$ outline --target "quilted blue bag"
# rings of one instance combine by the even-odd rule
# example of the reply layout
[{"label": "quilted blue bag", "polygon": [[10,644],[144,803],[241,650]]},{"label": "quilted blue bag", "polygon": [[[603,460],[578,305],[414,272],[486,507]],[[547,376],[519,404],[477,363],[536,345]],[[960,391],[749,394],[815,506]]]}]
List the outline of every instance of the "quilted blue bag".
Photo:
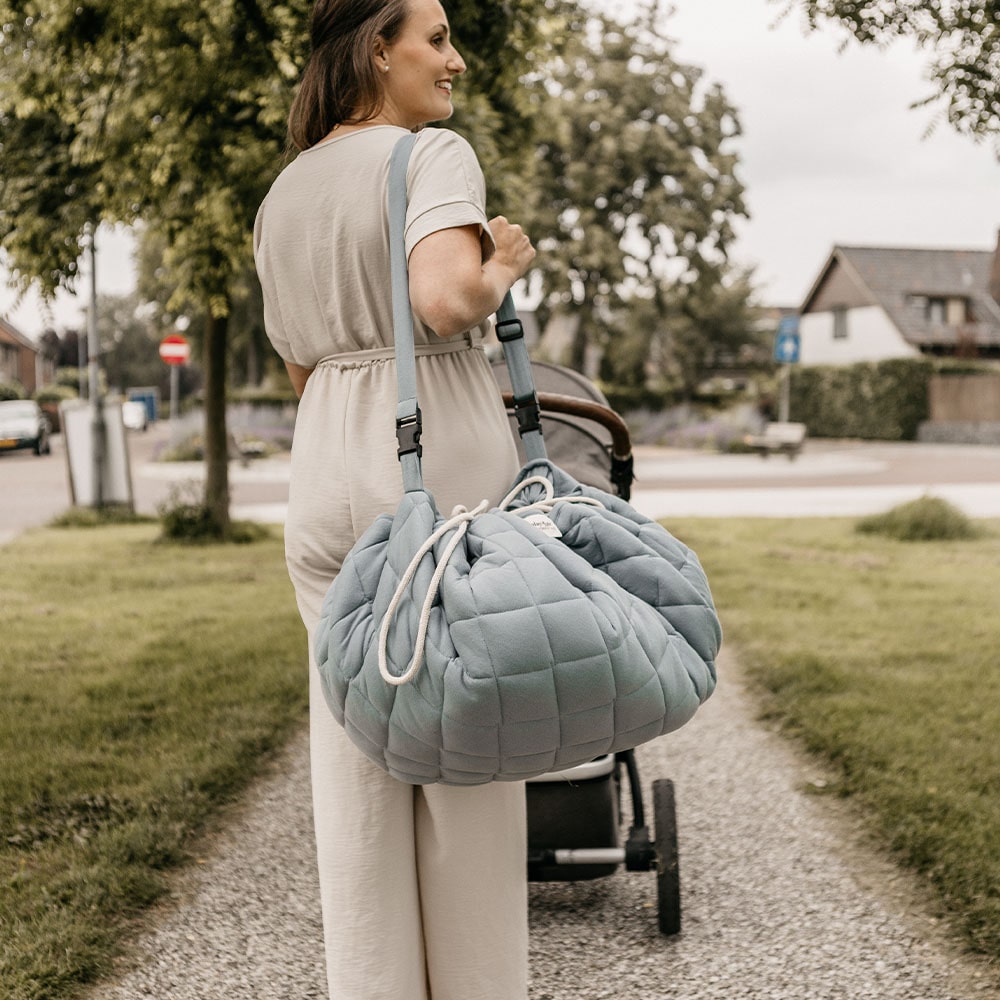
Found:
[{"label": "quilted blue bag", "polygon": [[509,294],[498,312],[497,330],[510,372],[527,460],[508,496],[496,507],[458,508],[445,519],[423,486],[412,323],[403,239],[406,202],[406,167],[416,134],[398,142],[389,167],[389,206],[395,343],[399,392],[396,424],[405,494],[395,514],[379,516],[352,549],[326,597],[313,646],[327,702],[353,742],[377,765],[404,782],[473,785],[496,780],[521,780],[640,745],[684,725],[714,689],[721,631],[706,577],[693,551],[620,498],[581,484],[547,460],[524,337]]}]

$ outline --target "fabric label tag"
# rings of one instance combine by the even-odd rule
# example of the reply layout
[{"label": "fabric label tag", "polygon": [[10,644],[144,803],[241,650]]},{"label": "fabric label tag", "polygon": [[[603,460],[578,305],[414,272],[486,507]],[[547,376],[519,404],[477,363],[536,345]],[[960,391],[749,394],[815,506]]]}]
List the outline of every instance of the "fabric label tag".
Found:
[{"label": "fabric label tag", "polygon": [[562,537],[562,533],[554,522],[546,515],[542,513],[535,513],[526,516],[525,520],[551,537],[556,538]]}]

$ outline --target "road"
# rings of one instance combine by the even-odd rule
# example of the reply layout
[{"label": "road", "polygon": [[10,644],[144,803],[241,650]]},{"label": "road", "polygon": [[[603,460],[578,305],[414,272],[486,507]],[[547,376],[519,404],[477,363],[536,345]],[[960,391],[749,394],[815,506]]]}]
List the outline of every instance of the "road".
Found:
[{"label": "road", "polygon": [[[950,501],[973,517],[1000,517],[1000,446],[828,441],[813,440],[794,461],[776,455],[766,459],[753,455],[720,455],[643,446],[636,448],[636,479],[632,504],[649,517],[692,516],[856,516],[879,512],[929,491]],[[71,505],[66,458],[61,436],[55,436],[49,457],[20,452],[0,454],[0,545],[23,530],[46,523]],[[159,463],[153,459],[168,444],[169,427],[159,423],[146,432],[129,434],[130,465],[136,510],[153,515],[172,491],[203,478],[201,463]],[[289,473],[288,455],[281,455],[242,466],[234,461],[229,469],[233,516],[272,524],[284,521]]]},{"label": "road", "polygon": [[636,449],[635,506],[648,516],[658,518],[673,516],[760,516],[764,517],[855,516],[877,513],[930,492],[955,504],[971,517],[1000,517],[1000,447],[994,446],[812,440],[797,459],[668,451],[642,447]]},{"label": "road", "polygon": [[[28,451],[0,453],[0,544],[7,542],[24,530],[46,524],[71,506],[72,500],[65,446],[62,434],[52,437],[52,454],[39,457]],[[168,423],[157,423],[146,432],[128,432],[129,461],[135,510],[140,513],[155,515],[160,505],[169,498],[172,490],[185,489],[187,483],[199,483],[203,478],[202,463],[162,463],[154,459],[169,445],[170,433]],[[230,492],[235,517],[250,516],[240,512],[263,504],[273,515],[263,520],[281,520],[274,513],[275,508],[282,510],[287,499],[288,455],[243,466],[234,461],[230,468]]]}]

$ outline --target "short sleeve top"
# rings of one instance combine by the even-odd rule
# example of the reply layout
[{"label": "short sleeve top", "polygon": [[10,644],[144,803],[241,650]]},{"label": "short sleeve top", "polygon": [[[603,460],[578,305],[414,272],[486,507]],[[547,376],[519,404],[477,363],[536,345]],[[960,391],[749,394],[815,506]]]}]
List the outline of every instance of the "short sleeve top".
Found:
[{"label": "short sleeve top", "polygon": [[[257,214],[254,232],[254,254],[263,291],[266,334],[283,360],[308,368],[333,355],[386,348],[393,345],[388,223],[386,205],[388,165],[393,145],[406,131],[396,126],[373,126],[327,140],[299,154],[279,175]],[[451,130],[428,128],[420,132],[407,171],[408,202],[405,236],[407,257],[419,240],[439,230],[472,224],[480,226],[484,261],[494,251],[485,213],[485,184],[481,169],[469,143]],[[415,343],[433,343],[440,338],[414,318]]]}]

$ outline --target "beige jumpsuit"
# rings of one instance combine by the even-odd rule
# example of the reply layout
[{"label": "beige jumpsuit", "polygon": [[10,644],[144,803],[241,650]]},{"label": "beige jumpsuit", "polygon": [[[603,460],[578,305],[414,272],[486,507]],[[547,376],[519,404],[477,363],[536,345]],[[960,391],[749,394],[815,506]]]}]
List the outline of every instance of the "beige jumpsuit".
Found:
[{"label": "beige jumpsuit", "polygon": [[[527,992],[526,845],[523,784],[503,783],[468,788],[405,785],[382,772],[350,743],[326,706],[313,660],[309,661],[313,798],[331,1000],[523,1000]],[[394,428],[397,393],[393,358],[385,187],[390,150],[403,129],[380,125],[327,141],[298,156],[281,174],[258,213],[254,242],[269,337],[283,359],[314,369],[308,380],[296,420],[285,550],[298,605],[311,640],[326,592],[353,543],[379,513],[394,511],[403,493]],[[443,514],[486,498],[495,504],[513,483],[518,463],[501,401],[479,341],[481,330],[445,342],[415,322],[419,402],[424,416],[424,480]],[[469,144],[450,131],[426,128],[415,146],[408,173],[407,251],[432,231],[469,224],[483,226],[484,253],[490,253],[482,175]]]}]

